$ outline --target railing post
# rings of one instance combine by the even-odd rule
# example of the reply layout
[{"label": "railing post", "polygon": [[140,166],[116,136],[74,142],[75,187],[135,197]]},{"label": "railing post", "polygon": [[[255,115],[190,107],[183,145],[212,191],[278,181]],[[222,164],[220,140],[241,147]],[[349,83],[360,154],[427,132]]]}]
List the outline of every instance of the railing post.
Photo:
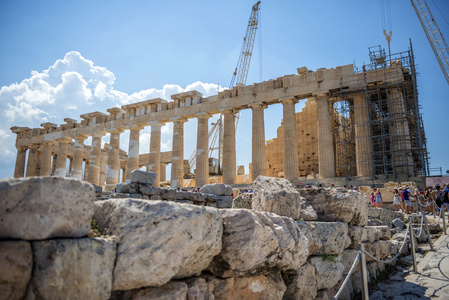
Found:
[{"label": "railing post", "polygon": [[443,220],[443,227],[444,235],[447,235],[446,229],[446,225],[445,218],[444,209],[443,205],[441,205],[440,212],[440,214]]},{"label": "railing post", "polygon": [[410,219],[409,221],[409,226],[410,240],[410,244],[413,263],[413,269],[416,274],[417,272],[416,258],[415,249],[415,234],[412,227],[412,223]]},{"label": "railing post", "polygon": [[361,253],[360,258],[361,258],[360,263],[360,269],[362,285],[362,299],[365,300],[369,300],[368,281],[367,275],[366,258],[365,251],[365,247],[363,243],[360,243],[360,249]]},{"label": "railing post", "polygon": [[432,251],[434,251],[434,249],[431,238],[430,231],[428,225],[428,221],[426,216],[423,210],[422,215],[423,219],[424,217],[425,228],[426,226],[426,232],[429,244]]}]

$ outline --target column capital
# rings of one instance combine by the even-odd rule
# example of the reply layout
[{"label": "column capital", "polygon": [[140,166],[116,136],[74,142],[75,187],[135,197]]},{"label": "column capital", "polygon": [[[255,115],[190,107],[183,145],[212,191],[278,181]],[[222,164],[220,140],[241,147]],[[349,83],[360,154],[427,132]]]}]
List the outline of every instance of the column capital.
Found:
[{"label": "column capital", "polygon": [[254,110],[255,109],[263,109],[267,108],[267,104],[263,103],[255,103],[247,105],[252,109]]},{"label": "column capital", "polygon": [[168,120],[172,121],[174,123],[184,123],[188,121],[187,118],[181,117],[177,116],[179,117],[173,117]]},{"label": "column capital", "polygon": [[165,125],[166,123],[166,122],[158,120],[159,121],[152,121],[147,123],[147,125],[152,126],[159,126],[161,127]]},{"label": "column capital", "polygon": [[318,91],[320,92],[312,93],[313,98],[314,97],[317,98],[329,98],[330,94],[329,91]]},{"label": "column capital", "polygon": [[108,131],[108,133],[113,134],[114,133],[115,134],[119,134],[123,133],[124,130],[120,129],[114,129],[116,130],[112,130]]},{"label": "column capital", "polygon": [[141,125],[135,125],[130,127],[127,129],[132,130],[139,130],[139,131],[143,129],[145,127]]},{"label": "column capital", "polygon": [[64,137],[54,140],[57,142],[61,142],[68,143],[72,141],[72,138]]},{"label": "column capital", "polygon": [[220,109],[220,112],[223,114],[233,114],[237,112],[237,109],[233,108],[223,108],[225,109]]},{"label": "column capital", "polygon": [[294,104],[298,103],[298,100],[294,98],[285,98],[283,99],[279,99],[282,104],[288,104],[292,103]]},{"label": "column capital", "polygon": [[106,134],[102,132],[97,132],[95,133],[89,134],[93,137],[91,138],[101,138]]},{"label": "column capital", "polygon": [[30,147],[26,146],[16,146],[16,149],[19,150],[25,151]]},{"label": "column capital", "polygon": [[42,145],[51,146],[56,144],[57,140],[46,140],[48,141],[44,141],[42,144]]},{"label": "column capital", "polygon": [[209,119],[212,115],[210,113],[204,112],[199,112],[201,113],[197,113],[193,115],[198,119]]}]

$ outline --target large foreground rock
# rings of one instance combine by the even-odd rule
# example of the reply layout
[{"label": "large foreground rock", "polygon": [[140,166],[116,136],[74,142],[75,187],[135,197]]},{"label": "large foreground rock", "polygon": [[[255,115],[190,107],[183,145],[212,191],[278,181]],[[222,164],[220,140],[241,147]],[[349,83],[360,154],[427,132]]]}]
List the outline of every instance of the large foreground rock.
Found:
[{"label": "large foreground rock", "polygon": [[216,256],[210,265],[209,270],[219,277],[246,276],[271,273],[274,270],[283,270],[296,269],[306,262],[308,254],[308,241],[295,222],[291,218],[283,217],[270,213],[253,211],[244,209],[234,209],[232,210],[221,210],[223,221],[223,245],[221,253]]},{"label": "large foreground rock", "polygon": [[0,244],[0,299],[23,299],[25,296],[28,283],[30,279],[33,263],[33,256],[30,243],[23,241],[2,241]]},{"label": "large foreground rock", "polygon": [[307,202],[314,208],[318,216],[317,221],[333,222],[332,221],[347,223],[351,225],[365,226],[368,220],[368,205],[363,193],[342,188],[312,189],[308,188],[299,190],[300,195],[306,198]]},{"label": "large foreground rock", "polygon": [[109,299],[111,293],[112,281],[112,274],[116,252],[116,246],[115,242],[104,239],[65,239],[33,242],[32,245],[35,259],[35,265],[29,293],[33,295],[35,299]]},{"label": "large foreground rock", "polygon": [[153,185],[157,176],[158,175],[154,172],[138,170],[137,168],[137,170],[133,170],[130,175],[130,183],[138,183],[142,184]]},{"label": "large foreground rock", "polygon": [[207,184],[200,188],[200,193],[217,195],[218,196],[229,196],[233,193],[232,188],[231,186],[225,184],[217,183],[215,184]]},{"label": "large foreground rock", "polygon": [[239,208],[250,209],[252,208],[252,199],[253,193],[242,193],[244,194],[239,194],[237,197],[233,198],[232,207],[232,208],[237,209]]},{"label": "large foreground rock", "polygon": [[308,259],[309,263],[315,267],[315,273],[317,289],[331,288],[335,286],[342,278],[342,274],[344,269],[344,265],[340,261],[340,257],[335,256],[329,257],[313,256]]},{"label": "large foreground rock", "polygon": [[284,295],[284,299],[290,299],[313,300],[317,295],[317,289],[315,273],[315,267],[308,263],[306,263],[294,272],[282,274],[287,287],[287,290]]},{"label": "large foreground rock", "polygon": [[221,216],[218,210],[214,208],[162,201],[149,201],[129,199],[96,202],[95,218],[100,226],[108,233],[115,235],[119,244],[114,272],[113,290],[125,290],[143,287],[163,285],[172,279],[185,278],[197,275],[208,266],[214,256],[220,252],[222,243],[222,230]]},{"label": "large foreground rock", "polygon": [[337,255],[342,253],[345,247],[345,238],[348,233],[348,227],[346,223],[336,222],[296,222],[309,241],[309,255],[322,255],[326,254],[331,255]]},{"label": "large foreground rock", "polygon": [[155,300],[187,300],[187,284],[183,282],[179,282],[173,281],[174,282],[169,282],[159,287],[152,287],[132,290],[121,293],[117,293],[114,298],[117,300],[121,299],[136,300],[144,300],[148,299]]},{"label": "large foreground rock", "polygon": [[252,209],[259,211],[264,211],[274,213],[283,216],[291,217],[296,220],[300,220],[301,216],[300,214],[301,208],[301,199],[299,194],[293,186],[288,180],[279,178],[260,176],[258,176],[254,182],[253,186]]},{"label": "large foreground rock", "polygon": [[89,234],[94,208],[95,191],[92,184],[74,179],[59,177],[32,177],[24,179],[6,179],[0,181],[0,239],[40,240],[58,237],[82,237]]}]

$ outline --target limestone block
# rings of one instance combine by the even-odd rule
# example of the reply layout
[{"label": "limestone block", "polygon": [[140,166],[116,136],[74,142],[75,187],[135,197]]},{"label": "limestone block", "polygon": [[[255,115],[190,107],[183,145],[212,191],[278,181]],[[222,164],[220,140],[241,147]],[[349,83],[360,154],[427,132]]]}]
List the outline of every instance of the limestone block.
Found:
[{"label": "limestone block", "polygon": [[333,299],[329,297],[326,290],[319,290],[321,291],[317,291],[317,295],[315,299],[316,300],[328,300]]},{"label": "limestone block", "polygon": [[315,273],[317,289],[320,290],[320,289],[331,288],[337,284],[342,278],[342,274],[344,269],[344,267],[340,260],[339,256],[334,259],[324,259],[320,256],[313,256],[308,259],[308,261],[311,265],[315,267]]},{"label": "limestone block", "polygon": [[380,221],[381,212],[382,214],[382,209],[380,208],[369,207],[368,212],[368,217],[374,219],[379,219]]},{"label": "limestone block", "polygon": [[214,184],[207,184],[200,188],[200,192],[206,194],[211,194],[219,196],[229,196],[233,193],[232,188],[231,186],[224,184],[220,183],[216,183]]},{"label": "limestone block", "polygon": [[399,218],[395,218],[392,222],[392,225],[399,230],[403,230],[404,228],[404,221]]},{"label": "limestone block", "polygon": [[31,276],[33,261],[33,255],[30,243],[23,241],[0,241],[0,299],[23,299],[26,293],[26,289]]},{"label": "limestone block", "polygon": [[129,192],[130,184],[128,183],[119,183],[116,185],[116,189],[117,193],[129,193],[130,191]]},{"label": "limestone block", "polygon": [[350,246],[350,248],[359,250],[357,249],[361,248],[359,246],[360,242],[364,242],[368,241],[368,238],[367,231],[364,227],[354,226],[349,226],[348,229],[348,236],[351,238],[352,242]]},{"label": "limestone block", "polygon": [[[352,300],[353,298],[351,294],[353,294],[352,290],[352,286],[351,281],[348,281],[347,285],[344,287],[338,299],[341,300]],[[344,279],[343,277],[334,287],[326,289],[327,294],[330,299],[333,299],[343,283]]]},{"label": "limestone block", "polygon": [[157,194],[157,188],[153,186],[149,185],[140,185],[139,188],[140,193],[143,195],[151,196]]},{"label": "limestone block", "polygon": [[23,179],[6,179],[0,181],[1,206],[0,213],[0,238],[7,239],[41,240],[56,237],[83,237],[89,233],[94,209],[95,192],[93,186],[89,183],[75,179],[60,177],[31,177]]},{"label": "limestone block", "polygon": [[352,240],[347,234],[345,237],[345,243],[344,248],[346,249],[350,247],[352,242]]},{"label": "limestone block", "polygon": [[[340,257],[341,257],[341,261],[344,267],[343,274],[343,275],[347,275],[351,268],[353,264],[358,253],[358,250],[352,249],[348,249],[344,250]],[[359,263],[357,263],[356,266],[356,270],[358,269],[359,265]]]},{"label": "limestone block", "polygon": [[308,254],[308,242],[306,237],[300,230],[298,226],[291,218],[283,217],[274,214],[243,209],[233,209],[231,210],[220,210],[223,218],[223,244],[222,251],[217,255],[209,266],[209,270],[216,275],[222,277],[245,276],[257,275],[274,269],[281,270],[297,269],[306,261]]},{"label": "limestone block", "polygon": [[232,208],[233,197],[231,196],[219,196],[211,195],[213,196],[209,198],[211,198],[214,200],[213,202],[215,205],[210,204],[209,206],[212,206],[218,208]]},{"label": "limestone block", "polygon": [[304,197],[307,201],[315,210],[318,216],[318,221],[323,221],[330,222],[334,221],[347,223],[351,225],[365,226],[368,219],[368,207],[363,195],[361,192],[353,191],[342,188],[313,189],[309,188],[299,190],[300,195]]},{"label": "limestone block", "polygon": [[309,242],[309,255],[321,255],[326,254],[333,255],[337,255],[342,253],[344,249],[345,245],[345,238],[348,233],[348,227],[346,223],[336,222],[297,222],[300,229],[305,235]]},{"label": "limestone block", "polygon": [[173,279],[190,277],[198,274],[209,265],[213,257],[221,251],[223,228],[219,211],[213,208],[163,201],[151,201],[128,199],[97,201],[95,209],[95,218],[100,226],[107,232],[116,236],[119,244],[114,275],[113,290],[125,290],[151,286],[160,286]]},{"label": "limestone block", "polygon": [[[356,270],[352,275],[350,279],[352,284],[353,292],[356,294],[360,293],[362,291],[361,274],[359,270]],[[369,283],[370,281],[370,275],[368,271],[367,273],[367,279]]]},{"label": "limestone block", "polygon": [[367,263],[367,270],[369,274],[369,277],[373,280],[375,280],[377,278],[378,272],[378,263],[376,261],[372,261],[372,262]]},{"label": "limestone block", "polygon": [[252,205],[252,199],[253,193],[245,193],[243,194],[239,194],[237,197],[233,198],[232,207],[236,209],[239,208],[251,209]]},{"label": "limestone block", "polygon": [[157,176],[156,172],[144,171],[138,169],[136,170],[131,171],[130,178],[130,183],[141,183],[149,185],[153,185]]},{"label": "limestone block", "polygon": [[159,287],[151,287],[126,291],[120,294],[121,295],[116,295],[117,299],[142,300],[150,299],[155,300],[187,300],[187,283],[175,281],[171,281]]},{"label": "limestone block", "polygon": [[285,179],[261,176],[258,176],[253,184],[253,188],[252,209],[259,211],[264,211],[274,213],[283,216],[291,217],[296,220],[300,220],[301,203],[301,199],[299,194],[291,183]]},{"label": "limestone block", "polygon": [[32,246],[35,259],[35,264],[29,292],[37,299],[109,299],[111,293],[112,281],[112,275],[116,251],[116,242],[104,239],[95,239],[86,238],[82,239],[63,239],[32,242]]},{"label": "limestone block", "polygon": [[305,199],[306,198],[301,197],[301,204],[300,219],[301,219],[305,221],[316,221],[317,219],[317,214],[315,210]]},{"label": "limestone block", "polygon": [[403,221],[404,221],[404,213],[391,210],[387,209],[382,209],[380,219],[382,221],[384,221],[389,223],[393,221],[394,219],[399,218]]},{"label": "limestone block", "polygon": [[284,282],[286,283],[287,289],[284,295],[284,299],[296,299],[313,300],[317,295],[317,290],[315,274],[315,267],[308,263],[303,264],[296,272],[287,273],[283,275]]},{"label": "limestone block", "polygon": [[213,300],[214,298],[213,291],[213,287],[211,288],[211,284],[207,283],[205,279],[200,277],[194,277],[184,281],[187,285],[187,300]]},{"label": "limestone block", "polygon": [[271,274],[248,277],[233,277],[225,279],[210,276],[207,280],[213,285],[213,293],[216,300],[240,299],[259,300],[264,300],[283,299],[283,296],[286,290],[286,286],[279,272],[271,273]]},{"label": "limestone block", "polygon": [[[390,240],[391,236],[390,228],[389,227],[384,225],[385,226],[365,226],[365,228],[367,231],[368,237],[370,241],[379,240]],[[373,240],[371,239],[373,236]]]},{"label": "limestone block", "polygon": [[[386,258],[390,255],[390,243],[391,242],[382,240],[382,241],[369,242],[365,243],[365,248],[366,252],[367,252],[376,258],[382,260]],[[366,261],[369,262],[374,261],[371,257],[367,256],[366,257]]]}]

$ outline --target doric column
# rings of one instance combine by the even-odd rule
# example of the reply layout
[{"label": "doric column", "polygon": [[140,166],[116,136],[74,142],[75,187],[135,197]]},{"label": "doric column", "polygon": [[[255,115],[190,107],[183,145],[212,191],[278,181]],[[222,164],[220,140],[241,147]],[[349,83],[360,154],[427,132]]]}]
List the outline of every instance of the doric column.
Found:
[{"label": "doric column", "polygon": [[75,140],[73,156],[72,169],[70,175],[73,178],[82,179],[82,168],[84,149],[84,140],[87,138],[84,136],[78,136],[74,138]]},{"label": "doric column", "polygon": [[254,182],[257,176],[261,175],[265,176],[265,142],[264,119],[264,110],[267,106],[263,104],[257,104],[251,105],[252,111],[252,181]]},{"label": "doric column", "polygon": [[368,105],[367,100],[365,94],[358,94],[353,97],[354,101],[354,132],[355,136],[356,156],[356,160],[357,176],[371,176],[372,172],[371,161],[372,161],[371,150],[370,129]]},{"label": "doric column", "polygon": [[334,148],[332,126],[332,120],[330,110],[329,98],[328,94],[316,94],[317,110],[317,123],[318,145],[318,154],[319,174],[320,178],[326,178],[335,177],[335,163]]},{"label": "doric column", "polygon": [[290,181],[299,179],[299,171],[298,156],[297,143],[296,120],[295,103],[298,101],[294,99],[286,99],[282,101],[283,107],[283,129],[284,159],[284,177]]},{"label": "doric column", "polygon": [[28,157],[26,172],[26,177],[37,176],[36,171],[36,167],[37,149],[37,145],[32,144],[30,148],[29,146]]},{"label": "doric column", "polygon": [[105,186],[106,182],[106,173],[108,157],[109,145],[107,144],[105,144],[105,151],[102,151],[101,154],[100,168],[99,183],[100,186]]},{"label": "doric column", "polygon": [[171,188],[178,188],[183,186],[183,182],[184,170],[183,166],[184,148],[184,124],[187,120],[183,118],[178,117],[169,119],[173,121],[173,132],[172,155],[171,178]]},{"label": "doric column", "polygon": [[106,178],[106,185],[115,185],[118,183],[120,172],[120,164],[119,159],[120,147],[119,149],[121,131],[116,130],[110,132],[110,138],[108,158],[108,162]]},{"label": "doric column", "polygon": [[92,136],[92,142],[90,158],[89,160],[88,179],[87,181],[93,184],[98,185],[99,185],[99,175],[100,171],[101,155],[101,139],[103,135],[103,133],[97,133]]},{"label": "doric column", "polygon": [[68,144],[70,140],[70,139],[63,138],[59,140],[58,141],[58,157],[56,167],[55,176],[64,177],[66,176],[66,164],[67,158]]},{"label": "doric column", "polygon": [[159,184],[162,181],[166,181],[166,164],[162,163],[160,165],[160,180]]},{"label": "doric column", "polygon": [[149,153],[149,161],[148,170],[157,174],[155,181],[154,186],[160,186],[160,182],[161,178],[160,174],[161,146],[161,127],[165,125],[164,123],[156,122],[150,124],[151,126],[150,146]]},{"label": "doric column", "polygon": [[223,157],[223,184],[234,184],[236,179],[236,153],[235,130],[235,110],[232,109],[230,110],[223,111],[224,117]]},{"label": "doric column", "polygon": [[209,113],[200,113],[195,115],[198,120],[197,135],[196,172],[196,186],[200,187],[209,183],[209,150],[208,127],[208,121],[211,116]]},{"label": "doric column", "polygon": [[[84,174],[83,179],[84,181],[88,181],[89,175],[88,176],[89,172],[89,162],[87,161],[85,161],[84,168]],[[89,157],[90,159],[90,154]]]},{"label": "doric column", "polygon": [[50,176],[51,170],[52,146],[53,148],[54,142],[52,141],[47,141],[43,143],[43,146],[41,160],[41,165],[40,176]]},{"label": "doric column", "polygon": [[126,172],[126,182],[129,182],[130,178],[130,175],[133,170],[139,169],[139,139],[140,131],[143,127],[132,127],[130,129],[129,146],[127,163]]},{"label": "doric column", "polygon": [[57,159],[57,155],[56,153],[52,155],[53,159],[52,158],[51,170],[50,174],[51,176],[55,176],[56,169]]},{"label": "doric column", "polygon": [[17,154],[16,161],[15,165],[14,178],[24,177],[25,172],[25,168],[26,154],[27,148],[25,147],[18,147],[17,150]]}]

